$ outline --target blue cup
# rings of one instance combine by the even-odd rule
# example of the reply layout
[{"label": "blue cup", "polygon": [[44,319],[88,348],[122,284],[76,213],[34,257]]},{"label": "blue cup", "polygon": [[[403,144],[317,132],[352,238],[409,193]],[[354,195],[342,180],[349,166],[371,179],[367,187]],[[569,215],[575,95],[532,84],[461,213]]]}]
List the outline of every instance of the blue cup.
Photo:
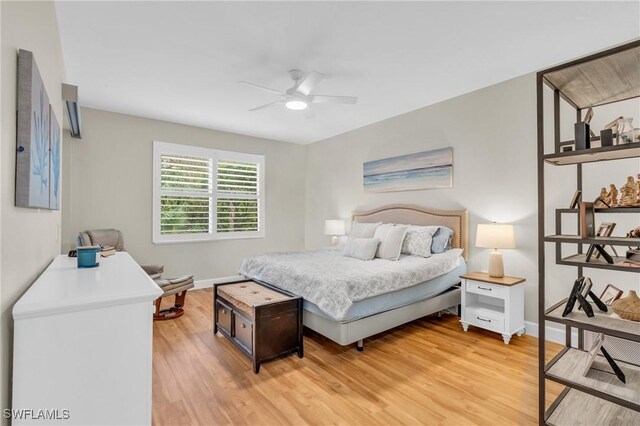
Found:
[{"label": "blue cup", "polygon": [[97,259],[101,250],[100,246],[92,247],[77,247],[77,268],[91,268],[99,266]]}]

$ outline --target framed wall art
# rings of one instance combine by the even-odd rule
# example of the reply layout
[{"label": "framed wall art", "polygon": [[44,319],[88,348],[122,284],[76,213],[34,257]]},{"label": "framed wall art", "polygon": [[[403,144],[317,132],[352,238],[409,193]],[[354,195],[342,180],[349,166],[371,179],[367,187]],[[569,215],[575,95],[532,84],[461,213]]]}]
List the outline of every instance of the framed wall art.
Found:
[{"label": "framed wall art", "polygon": [[[32,52],[20,50],[18,55],[17,126],[16,173],[16,194],[15,203],[17,207],[50,208],[51,189],[50,185],[51,173],[50,166],[51,162],[50,143],[52,131],[50,122],[51,112],[49,98]],[[60,128],[56,120],[58,148],[60,143],[59,136]],[[59,165],[56,170],[59,176]]]},{"label": "framed wall art", "polygon": [[445,188],[451,188],[453,184],[453,149],[451,147],[367,162],[363,163],[363,183],[365,192],[387,192]]}]

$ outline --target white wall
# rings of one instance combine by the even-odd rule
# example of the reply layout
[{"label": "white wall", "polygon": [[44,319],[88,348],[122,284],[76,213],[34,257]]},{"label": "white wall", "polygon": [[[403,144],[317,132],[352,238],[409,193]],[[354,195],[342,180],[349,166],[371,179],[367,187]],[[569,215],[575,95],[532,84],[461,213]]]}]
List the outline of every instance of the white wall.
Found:
[{"label": "white wall", "polygon": [[4,408],[9,406],[11,371],[12,334],[13,324],[11,310],[15,302],[60,250],[59,230],[61,217],[59,211],[18,208],[14,206],[15,182],[17,50],[22,48],[33,52],[51,102],[59,121],[63,119],[61,96],[61,86],[64,76],[64,66],[55,11],[53,2],[4,2],[0,3],[1,17],[1,111],[0,186],[1,206],[0,210],[1,244],[0,279],[2,334],[1,394],[0,405]]},{"label": "white wall", "polygon": [[[306,201],[306,248],[313,248],[328,244],[328,237],[323,235],[323,220],[331,218],[349,218],[351,211],[358,207],[372,207],[395,202],[411,203],[446,209],[466,208],[470,211],[470,242],[469,270],[487,269],[489,250],[474,248],[477,223],[495,222],[514,223],[518,248],[514,250],[503,250],[506,274],[527,277],[525,315],[527,320],[536,321],[537,258],[536,223],[537,206],[536,157],[535,79],[532,74],[515,79],[405,114],[338,136],[309,145],[307,150]],[[454,158],[454,188],[446,189],[370,194],[363,193],[362,174],[363,162],[434,149],[453,146]]]},{"label": "white wall", "polygon": [[[125,247],[140,264],[160,263],[165,265],[165,277],[191,273],[199,280],[235,275],[243,257],[263,252],[301,249],[304,245],[304,146],[114,113],[94,109],[82,108],[83,136],[80,140],[71,138],[65,131],[63,165],[63,251],[74,247],[78,232],[86,229],[111,228],[120,229],[124,234]],[[266,169],[266,238],[154,245],[152,241],[152,148],[154,140],[265,155]]]}]

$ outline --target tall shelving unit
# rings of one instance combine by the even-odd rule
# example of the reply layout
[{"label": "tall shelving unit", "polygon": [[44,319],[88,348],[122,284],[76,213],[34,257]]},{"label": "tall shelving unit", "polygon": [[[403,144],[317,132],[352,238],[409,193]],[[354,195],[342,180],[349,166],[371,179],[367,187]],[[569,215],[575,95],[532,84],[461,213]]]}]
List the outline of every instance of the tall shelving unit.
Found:
[{"label": "tall shelving unit", "polygon": [[[589,319],[582,310],[576,310],[563,319],[562,314],[567,299],[558,301],[549,308],[545,308],[545,243],[553,243],[555,247],[555,263],[577,267],[577,277],[583,276],[583,268],[604,269],[621,273],[640,273],[640,269],[615,264],[621,258],[614,258],[614,265],[599,259],[586,263],[582,244],[594,244],[624,246],[638,245],[638,239],[618,237],[595,237],[583,239],[576,235],[563,235],[561,221],[562,215],[579,216],[577,209],[555,209],[555,229],[552,235],[545,231],[545,166],[576,167],[576,189],[582,190],[583,172],[582,164],[600,161],[612,161],[629,158],[640,158],[640,143],[602,147],[576,151],[562,152],[562,147],[573,142],[560,140],[560,103],[562,99],[576,110],[576,121],[582,121],[582,113],[585,109],[640,97],[640,40],[615,48],[539,72],[537,78],[538,189],[539,321],[539,424],[563,425],[576,424],[640,424],[640,366],[617,361],[627,376],[627,383],[623,384],[613,375],[600,370],[583,377],[582,371],[588,353],[583,349],[584,330],[591,331],[640,343],[640,323],[611,317],[594,308],[595,316]],[[565,347],[549,362],[545,362],[545,325],[549,322],[565,324],[566,336]],[[544,92],[545,86],[553,90],[553,106],[554,152],[545,154]],[[548,379],[566,386],[550,406],[546,408],[546,385]],[[596,209],[596,213],[640,214],[640,207]],[[565,256],[562,252],[562,243],[577,247],[574,252]],[[577,329],[579,338],[578,348],[572,347],[572,329]],[[564,284],[568,295],[571,284]],[[563,285],[551,281],[549,285]],[[630,170],[634,175],[638,170]]]}]

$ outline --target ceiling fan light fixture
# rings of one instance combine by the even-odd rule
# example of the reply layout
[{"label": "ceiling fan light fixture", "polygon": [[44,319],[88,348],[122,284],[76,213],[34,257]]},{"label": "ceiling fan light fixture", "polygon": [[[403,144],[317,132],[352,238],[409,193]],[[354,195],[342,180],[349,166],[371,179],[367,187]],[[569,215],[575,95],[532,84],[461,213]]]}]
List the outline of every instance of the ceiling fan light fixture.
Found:
[{"label": "ceiling fan light fixture", "polygon": [[285,105],[288,109],[293,110],[303,110],[307,108],[308,106],[307,102],[297,99],[293,99],[286,101]]}]

